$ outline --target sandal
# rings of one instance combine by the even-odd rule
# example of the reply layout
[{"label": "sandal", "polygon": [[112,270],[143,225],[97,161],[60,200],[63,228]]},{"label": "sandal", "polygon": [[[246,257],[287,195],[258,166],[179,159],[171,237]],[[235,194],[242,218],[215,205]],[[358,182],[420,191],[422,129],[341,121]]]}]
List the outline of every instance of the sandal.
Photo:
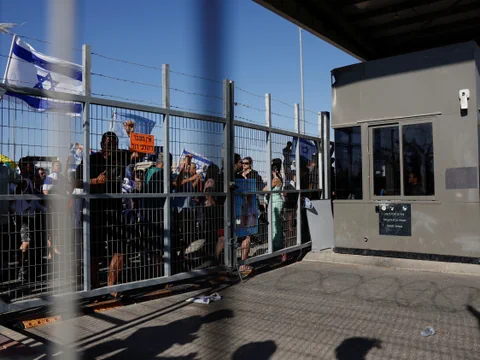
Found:
[{"label": "sandal", "polygon": [[251,272],[253,271],[253,267],[249,265],[242,265],[239,267],[239,271],[242,272]]}]

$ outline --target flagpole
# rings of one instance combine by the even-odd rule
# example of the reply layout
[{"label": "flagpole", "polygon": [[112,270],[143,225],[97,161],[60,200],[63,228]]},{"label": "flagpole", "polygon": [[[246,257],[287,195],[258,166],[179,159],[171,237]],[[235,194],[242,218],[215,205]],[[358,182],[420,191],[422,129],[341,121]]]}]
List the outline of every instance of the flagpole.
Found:
[{"label": "flagpole", "polygon": [[301,87],[301,112],[302,114],[301,119],[302,129],[302,133],[305,134],[305,118],[304,97],[304,85],[303,64],[303,50],[302,33],[302,29],[303,28],[299,27],[299,35],[300,55],[300,67]]},{"label": "flagpole", "polygon": [[5,71],[4,76],[2,80],[2,83],[6,84],[6,81],[9,68],[10,65],[13,52],[13,48],[15,43],[18,36],[17,34],[14,34],[12,38],[11,49],[10,47],[9,57],[8,57]]},{"label": "flagpole", "polygon": [[[4,76],[2,80],[2,83],[6,84],[7,75],[9,70],[13,53],[13,48],[15,44],[16,40],[18,36],[17,34],[14,34],[12,38],[11,49],[10,47],[9,57],[8,57],[5,71]],[[11,127],[12,129],[12,142],[13,146],[12,159],[15,163],[16,162],[15,151],[15,116],[13,116]],[[1,96],[0,99],[1,101]]]}]

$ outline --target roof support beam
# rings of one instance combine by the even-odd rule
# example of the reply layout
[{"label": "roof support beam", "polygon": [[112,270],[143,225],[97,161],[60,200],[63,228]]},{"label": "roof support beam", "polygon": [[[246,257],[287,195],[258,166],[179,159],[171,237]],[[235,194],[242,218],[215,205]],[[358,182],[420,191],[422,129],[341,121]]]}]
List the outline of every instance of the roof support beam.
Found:
[{"label": "roof support beam", "polygon": [[340,0],[336,2],[338,3],[340,7],[344,7],[348,6],[355,5],[371,1],[369,0]]},{"label": "roof support beam", "polygon": [[369,11],[364,11],[355,15],[349,16],[348,19],[353,22],[361,20],[367,20],[375,17],[382,16],[388,14],[406,10],[416,7],[426,6],[437,1],[434,0],[410,0],[404,2],[379,8]]},{"label": "roof support beam", "polygon": [[452,8],[448,8],[448,11],[445,9],[429,13],[411,17],[403,19],[399,19],[393,22],[388,22],[383,24],[368,26],[362,26],[362,29],[366,29],[369,31],[375,32],[399,27],[418,23],[422,23],[426,21],[437,20],[442,18],[464,13],[476,10],[480,10],[480,3],[476,2],[464,5],[460,5]]},{"label": "roof support beam", "polygon": [[455,43],[474,40],[480,45],[480,1],[465,0],[280,0],[251,0],[281,16],[360,60],[372,60]]},{"label": "roof support beam", "polygon": [[[379,34],[375,37],[384,42],[390,42],[396,44],[407,41],[411,41],[412,36],[415,35],[415,39],[424,39],[429,37],[433,37],[441,35],[452,35],[458,32],[461,32],[466,30],[478,28],[480,20],[480,13],[478,16],[471,18],[467,20],[462,20],[454,22],[447,24],[442,24],[429,27],[423,28],[421,32],[416,29],[412,31],[394,34],[383,36]],[[472,41],[474,38],[472,34]]]},{"label": "roof support beam", "polygon": [[416,40],[408,43],[408,47],[409,48],[405,49],[400,45],[396,47],[387,49],[385,51],[385,57],[398,55],[400,53],[407,53],[424,50],[430,48],[430,49],[440,47],[451,45],[459,43],[471,41],[473,37],[474,38],[480,39],[480,31],[475,31],[474,33],[470,32],[458,33],[453,36],[455,37],[439,37],[439,36],[428,38],[427,40],[428,47],[425,46],[426,42],[426,39]]}]

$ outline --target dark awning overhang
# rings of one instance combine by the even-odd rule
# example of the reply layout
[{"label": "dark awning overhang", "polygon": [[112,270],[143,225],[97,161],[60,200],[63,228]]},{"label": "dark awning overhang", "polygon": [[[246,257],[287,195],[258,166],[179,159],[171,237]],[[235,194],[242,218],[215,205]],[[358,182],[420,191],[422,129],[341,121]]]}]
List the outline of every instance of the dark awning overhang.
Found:
[{"label": "dark awning overhang", "polygon": [[480,44],[480,1],[475,0],[318,0],[253,0],[258,3],[344,51],[361,60],[369,60],[387,57],[473,40]]}]

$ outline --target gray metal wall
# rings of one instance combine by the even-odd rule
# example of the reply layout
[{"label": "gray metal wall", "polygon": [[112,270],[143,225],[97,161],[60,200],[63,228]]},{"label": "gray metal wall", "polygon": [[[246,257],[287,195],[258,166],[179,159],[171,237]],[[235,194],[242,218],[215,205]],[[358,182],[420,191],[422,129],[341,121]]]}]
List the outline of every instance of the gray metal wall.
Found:
[{"label": "gray metal wall", "polygon": [[[478,181],[479,158],[478,127],[479,77],[480,50],[474,42],[469,42],[441,48],[358,64],[333,70],[335,79],[332,89],[332,124],[334,128],[357,125],[362,127],[363,200],[334,200],[335,247],[339,247],[463,256],[480,256],[480,211]],[[368,153],[368,134],[369,126],[395,122],[408,123],[427,119],[432,122],[435,176],[435,196],[429,199],[412,201],[397,197],[384,199],[412,204],[412,237],[379,236],[379,219],[374,207],[381,202],[372,198],[369,179],[370,171],[370,161]],[[447,188],[446,173],[464,167],[471,168],[476,178],[467,188]],[[469,113],[461,115],[458,94],[460,89],[470,89]]]}]

